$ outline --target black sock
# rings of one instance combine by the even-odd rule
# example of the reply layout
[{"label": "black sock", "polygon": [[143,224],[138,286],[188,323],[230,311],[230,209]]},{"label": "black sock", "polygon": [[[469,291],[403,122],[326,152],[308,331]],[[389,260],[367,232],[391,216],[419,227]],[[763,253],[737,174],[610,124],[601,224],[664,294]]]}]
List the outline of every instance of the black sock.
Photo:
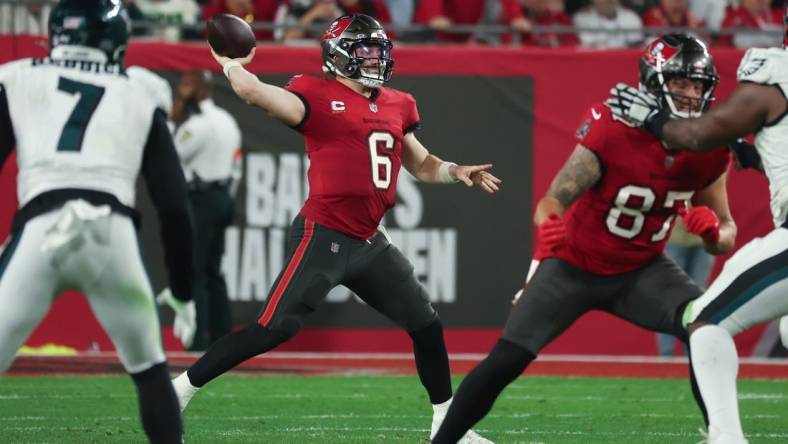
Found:
[{"label": "black sock", "polygon": [[464,378],[456,393],[442,425],[431,443],[456,443],[474,424],[480,420],[489,412],[498,396],[504,388],[518,377],[535,357],[532,353],[517,345],[504,339],[499,339],[492,351],[483,361]]},{"label": "black sock", "polygon": [[155,365],[146,371],[131,375],[137,389],[141,419],[144,430],[151,444],[180,444],[182,440],[182,425],[179,405],[170,378],[166,362]]},{"label": "black sock", "polygon": [[431,404],[441,404],[452,397],[451,377],[447,352],[444,340],[442,324],[438,317],[434,322],[417,331],[409,333],[413,341],[415,362],[420,380],[427,391]]},{"label": "black sock", "polygon": [[193,365],[187,371],[189,379],[192,385],[200,387],[248,359],[272,349],[286,340],[285,336],[277,334],[259,324],[254,323],[241,330],[226,335],[211,345],[204,355]]}]

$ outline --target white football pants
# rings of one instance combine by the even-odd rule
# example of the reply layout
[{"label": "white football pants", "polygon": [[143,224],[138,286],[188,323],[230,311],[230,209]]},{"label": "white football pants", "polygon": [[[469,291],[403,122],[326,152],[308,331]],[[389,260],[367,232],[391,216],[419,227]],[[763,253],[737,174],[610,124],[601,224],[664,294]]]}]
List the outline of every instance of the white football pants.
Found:
[{"label": "white football pants", "polygon": [[82,200],[68,202],[63,208],[33,218],[7,242],[0,258],[0,374],[10,366],[15,354],[47,312],[56,296],[63,291],[71,289],[81,291],[87,298],[96,317],[110,337],[125,368],[130,373],[138,373],[166,360],[161,343],[159,321],[151,287],[142,263],[132,220],[126,216],[110,213],[107,206],[95,207]]},{"label": "white football pants", "polygon": [[756,324],[776,319],[788,313],[788,229],[777,228],[764,237],[751,240],[726,261],[722,271],[705,293],[688,306],[684,318],[685,325],[697,321],[716,323],[725,329],[733,336]]}]

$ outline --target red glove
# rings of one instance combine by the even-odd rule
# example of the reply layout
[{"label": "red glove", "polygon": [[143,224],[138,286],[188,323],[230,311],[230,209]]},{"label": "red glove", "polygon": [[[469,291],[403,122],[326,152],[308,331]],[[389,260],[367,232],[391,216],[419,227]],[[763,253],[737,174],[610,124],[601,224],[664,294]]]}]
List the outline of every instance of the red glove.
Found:
[{"label": "red glove", "polygon": [[716,244],[719,239],[719,230],[720,222],[716,214],[708,206],[697,206],[687,210],[683,208],[679,209],[679,213],[683,219],[687,232],[698,235],[708,244]]},{"label": "red glove", "polygon": [[547,220],[545,221],[538,226],[539,250],[539,256],[550,253],[554,253],[565,243],[566,232],[563,220],[556,213],[550,213]]}]

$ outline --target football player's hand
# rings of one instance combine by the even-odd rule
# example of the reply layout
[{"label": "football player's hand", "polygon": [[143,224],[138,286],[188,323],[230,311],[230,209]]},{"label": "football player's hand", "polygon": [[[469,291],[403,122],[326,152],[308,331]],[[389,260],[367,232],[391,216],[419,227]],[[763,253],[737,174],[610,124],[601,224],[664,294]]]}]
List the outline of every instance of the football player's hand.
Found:
[{"label": "football player's hand", "polygon": [[233,59],[228,57],[217,54],[211,47],[211,52],[214,58],[217,62],[222,67],[227,63],[231,61],[235,61],[239,63],[244,66],[251,62],[255,55],[256,48],[254,46],[246,57]]},{"label": "football player's hand", "polygon": [[463,182],[470,187],[474,185],[478,186],[488,193],[494,193],[498,191],[501,183],[500,179],[490,173],[488,170],[492,168],[492,164],[467,166],[461,165],[453,165],[450,169],[449,173],[459,181]]},{"label": "football player's hand", "polygon": [[159,305],[167,305],[171,307],[175,313],[173,325],[173,335],[180,340],[183,346],[187,349],[192,345],[196,330],[196,308],[193,300],[187,301],[182,301],[175,298],[170,289],[166,288],[157,295],[156,300]]},{"label": "football player's hand", "polygon": [[659,115],[661,108],[658,100],[653,94],[638,89],[622,83],[618,83],[615,87],[610,90],[611,96],[606,102],[614,115],[626,120],[635,126],[648,129],[648,124]]},{"label": "football player's hand", "polygon": [[550,213],[546,221],[543,222],[537,227],[539,243],[539,250],[541,254],[550,253],[554,253],[564,244],[566,236],[566,231],[564,222],[561,217],[554,213]]},{"label": "football player's hand", "polygon": [[678,211],[683,220],[687,232],[698,235],[708,244],[716,244],[719,239],[719,232],[720,222],[713,210],[706,206],[697,206],[687,210],[682,208]]},{"label": "football player's hand", "polygon": [[754,145],[741,138],[727,145],[731,151],[735,160],[737,169],[742,169],[751,168],[759,171],[763,171],[763,167],[760,156]]}]

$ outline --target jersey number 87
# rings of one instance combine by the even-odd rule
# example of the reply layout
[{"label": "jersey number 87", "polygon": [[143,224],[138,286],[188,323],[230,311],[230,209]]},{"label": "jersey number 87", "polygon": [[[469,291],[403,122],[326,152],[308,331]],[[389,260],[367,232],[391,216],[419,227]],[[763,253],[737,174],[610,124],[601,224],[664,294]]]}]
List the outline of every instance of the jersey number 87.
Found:
[{"label": "jersey number 87", "polygon": [[[620,189],[606,219],[607,228],[613,234],[626,239],[631,239],[640,234],[643,229],[646,216],[653,206],[656,199],[655,192],[650,188],[632,185],[627,185]],[[678,204],[682,205],[693,197],[695,191],[675,191],[669,190],[663,203],[665,208],[673,208]],[[650,237],[650,242],[660,242],[665,238],[676,215],[672,213],[664,222],[659,230]],[[630,227],[621,226],[620,219],[623,214],[634,219]],[[627,206],[631,198],[637,198],[641,205]]]}]

